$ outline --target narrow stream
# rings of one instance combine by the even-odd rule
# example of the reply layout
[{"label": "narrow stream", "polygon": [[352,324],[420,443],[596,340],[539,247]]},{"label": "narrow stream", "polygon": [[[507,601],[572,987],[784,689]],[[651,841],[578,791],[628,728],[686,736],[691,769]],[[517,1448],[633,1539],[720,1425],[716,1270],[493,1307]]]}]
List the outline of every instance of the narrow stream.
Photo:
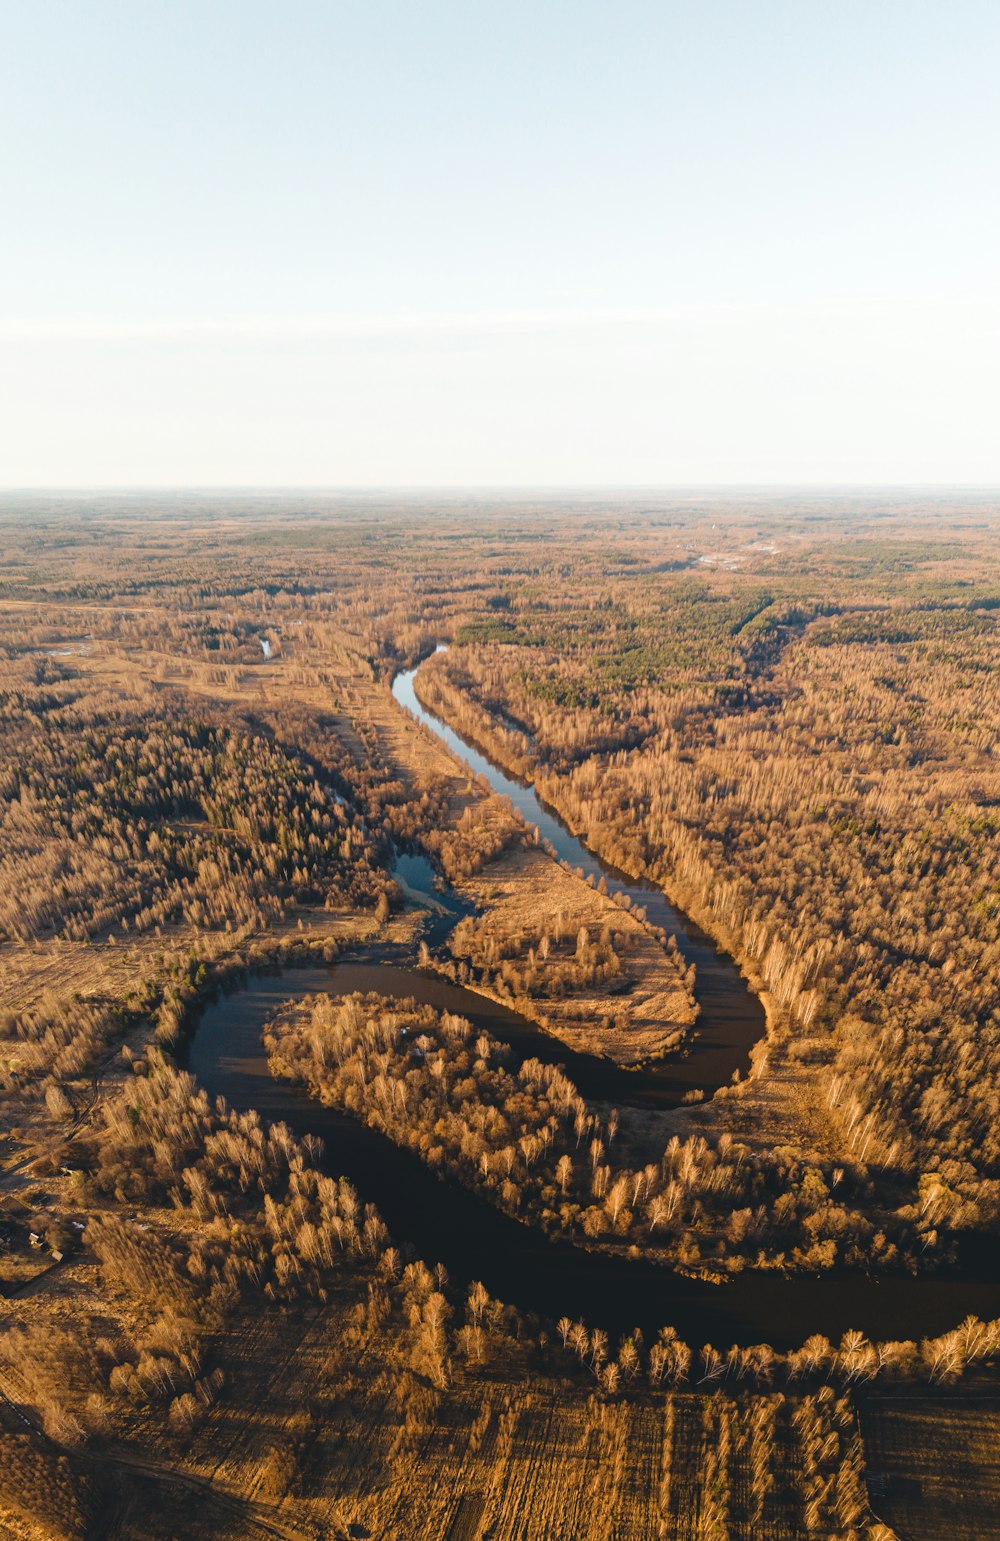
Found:
[{"label": "narrow stream", "polygon": [[[766,1029],[764,1009],[735,964],[695,922],[672,905],[659,887],[647,880],[635,879],[600,859],[582,840],[574,836],[555,809],[544,803],[531,785],[510,776],[419,702],[414,685],[416,668],[397,674],[392,687],[395,700],[440,738],[473,772],[484,777],[496,793],[508,796],[527,823],[535,827],[561,858],[598,882],[604,876],[609,892],[620,893],[645,910],[650,923],[675,936],[685,962],[696,965],[695,994],[700,1010],[695,1031],[683,1058],[671,1055],[643,1071],[643,1083],[658,1106],[677,1106],[688,1092],[701,1089],[707,1097],[731,1081],[734,1071],[747,1072],[751,1049]],[[619,1095],[611,1089],[614,1069],[609,1066],[607,1098]]]}]

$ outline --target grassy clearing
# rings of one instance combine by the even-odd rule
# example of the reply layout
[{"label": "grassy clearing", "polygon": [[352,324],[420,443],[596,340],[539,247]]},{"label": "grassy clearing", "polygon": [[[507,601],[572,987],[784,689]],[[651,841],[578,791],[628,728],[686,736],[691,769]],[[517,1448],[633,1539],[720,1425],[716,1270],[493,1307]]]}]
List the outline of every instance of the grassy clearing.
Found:
[{"label": "grassy clearing", "polygon": [[467,880],[462,886],[486,914],[483,932],[501,938],[522,930],[544,931],[560,914],[573,929],[585,928],[595,937],[606,925],[629,937],[627,973],[630,983],[627,994],[619,995],[602,986],[575,991],[562,999],[518,997],[517,1007],[576,1050],[612,1058],[627,1066],[662,1053],[667,1043],[692,1026],[695,1016],[676,964],[639,920],[541,851],[514,849],[490,865],[479,878]]},{"label": "grassy clearing", "polygon": [[554,1541],[692,1541],[714,1535],[786,1541],[835,1532],[807,1527],[800,1438],[793,1426],[794,1403],[778,1398],[677,1395],[638,1402],[602,1403],[581,1388],[539,1377],[508,1377],[499,1365],[481,1379],[460,1379],[446,1392],[433,1391],[386,1362],[386,1346],[356,1310],[339,1338],[328,1311],[241,1322],[224,1347],[228,1395],[177,1459],[185,1471],[210,1479],[222,1491],[271,1506],[275,1518],[297,1534],[375,1536],[391,1541],[517,1541],[541,1535]]},{"label": "grassy clearing", "polygon": [[910,1397],[865,1400],[861,1409],[869,1488],[874,1510],[908,1541],[993,1541],[1000,1536],[1000,1401],[993,1387],[983,1386],[983,1397]]}]

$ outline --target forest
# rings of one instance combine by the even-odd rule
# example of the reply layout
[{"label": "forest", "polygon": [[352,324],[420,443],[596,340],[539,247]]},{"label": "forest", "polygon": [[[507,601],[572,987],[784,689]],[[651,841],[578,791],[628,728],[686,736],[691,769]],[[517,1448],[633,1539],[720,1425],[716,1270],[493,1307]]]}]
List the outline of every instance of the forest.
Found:
[{"label": "forest", "polygon": [[916,1248],[916,1235],[898,1225],[895,1243],[869,1219],[867,1186],[857,1172],[796,1158],[786,1149],[762,1158],[724,1134],[714,1148],[700,1135],[673,1137],[655,1159],[637,1170],[618,1161],[615,1143],[620,1121],[616,1109],[606,1117],[586,1103],[564,1071],[526,1058],[515,1069],[501,1044],[460,1018],[379,998],[349,996],[335,1001],[323,996],[302,1021],[300,1011],[272,1023],[264,1039],[274,1073],[300,1077],[320,1097],[341,1106],[412,1148],[431,1166],[445,1168],[516,1215],[529,1216],[553,1232],[581,1234],[606,1245],[653,1249],[676,1267],[708,1263],[731,1273],[748,1266],[826,1268],[842,1263],[893,1266],[901,1249]]},{"label": "forest", "polygon": [[[680,653],[659,682],[630,672],[647,649],[640,624],[599,609],[589,628],[612,662],[603,667],[566,619],[539,618],[522,642],[455,649],[420,674],[428,700],[523,775],[616,865],[650,874],[694,908],[769,993],[776,1017],[771,1047],[810,1067],[849,1152],[921,1182],[933,1229],[995,1224],[998,1200],[995,1096],[1000,1026],[1000,782],[993,752],[1000,726],[1000,647],[988,561],[978,580],[916,572],[880,595],[867,576],[838,601],[771,600],[748,621],[733,613],[732,601],[698,602],[686,593],[673,627],[682,628],[688,603],[703,612],[697,635],[709,632],[693,666]],[[598,677],[591,699],[556,700],[545,687],[554,670],[569,680]],[[627,679],[612,668],[619,656],[629,662]]]},{"label": "forest", "polygon": [[[28,494],[0,500],[0,1533],[16,1538],[349,1537],[774,1538],[990,1537],[996,1530],[997,1409],[1000,1043],[1000,517],[986,499],[873,500],[508,499],[507,503],[182,495],[102,500]],[[455,1237],[448,1268],[392,1195],[397,1160],[430,1176],[436,1230],[465,1204],[620,1280],[614,1321],[627,1317],[629,1269],[651,1265],[720,1301],[718,1332],[608,1327],[599,1310],[544,1310],[489,1287],[491,1259]],[[838,1327],[731,1333],[723,1304],[757,1278],[774,1288],[818,1278],[913,1300],[889,1332]],[[524,817],[524,787],[605,867],[584,874]],[[745,1045],[713,1004],[716,953],[759,1015]],[[259,986],[269,1002],[252,1055],[210,1037],[250,1010]],[[416,702],[483,757],[477,770],[392,692],[412,670]],[[631,879],[666,898],[679,920],[666,927],[622,886]],[[393,988],[338,983],[348,969],[386,969]],[[343,1126],[363,1130],[365,1158],[352,1166]]]}]

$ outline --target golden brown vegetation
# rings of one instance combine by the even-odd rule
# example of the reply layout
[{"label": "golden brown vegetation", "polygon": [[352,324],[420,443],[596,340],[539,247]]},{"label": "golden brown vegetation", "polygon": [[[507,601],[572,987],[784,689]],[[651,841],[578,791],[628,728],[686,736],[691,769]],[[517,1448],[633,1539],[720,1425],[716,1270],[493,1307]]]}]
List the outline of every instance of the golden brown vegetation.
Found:
[{"label": "golden brown vegetation", "polygon": [[576,1233],[606,1245],[651,1247],[667,1260],[688,1267],[707,1260],[728,1271],[793,1262],[812,1267],[876,1261],[883,1266],[895,1262],[896,1248],[862,1211],[868,1192],[855,1173],[794,1159],[787,1151],[753,1158],[747,1148],[723,1136],[714,1148],[698,1135],[682,1140],[675,1135],[655,1160],[636,1170],[617,1160],[614,1146],[619,1120],[588,1105],[562,1070],[530,1058],[517,1065],[503,1045],[462,1018],[373,996],[321,999],[274,1022],[265,1039],[274,1072],[302,1078],[323,1099],[344,1108],[418,1152],[429,1165],[447,1170],[513,1214],[532,1218],[550,1231]]},{"label": "golden brown vegetation", "polygon": [[[861,575],[821,585],[807,570],[770,578],[767,592],[728,575],[724,583],[677,581],[668,596],[646,588],[638,601],[616,597],[613,584],[583,608],[570,594],[558,607],[513,602],[505,628],[425,665],[420,681],[429,703],[534,782],[603,855],[632,872],[651,874],[689,905],[752,969],[771,996],[774,1026],[770,1050],[811,1067],[849,1154],[896,1170],[914,1183],[907,1214],[931,1248],[946,1230],[994,1223],[1000,1194],[993,1108],[1000,1079],[1000,876],[997,814],[1000,784],[992,752],[1000,727],[994,564],[986,552],[939,577],[930,541],[897,570],[880,566],[881,547],[857,555]],[[530,752],[514,754],[506,721],[513,717],[530,727]]]},{"label": "golden brown vegetation", "polygon": [[[916,1235],[921,1258],[946,1257],[951,1234],[996,1228],[998,1045],[997,526],[989,507],[905,509],[877,526],[859,509],[515,508],[481,523],[461,507],[217,505],[51,507],[37,498],[0,511],[0,1179],[5,1210],[0,1251],[0,1530],[18,1536],[308,1536],[669,1538],[886,1536],[867,1503],[853,1392],[876,1375],[949,1382],[996,1352],[994,1325],[968,1321],[927,1344],[811,1340],[781,1363],[765,1350],[689,1349],[666,1327],[657,1342],[608,1342],[597,1325],[527,1323],[482,1291],[459,1296],[432,1262],[399,1255],[364,1195],[320,1169],[309,1142],[213,1103],[173,1062],[172,1049],[209,981],[281,947],[326,952],[370,938],[416,946],[390,875],[393,843],[423,850],[481,909],[454,937],[452,963],[477,985],[623,1059],[646,1002],[657,1051],[691,1023],[683,967],[637,921],[536,850],[516,818],[390,703],[388,678],[448,637],[458,645],[421,671],[421,688],[439,711],[532,781],[607,858],[660,881],[743,962],[770,997],[771,1031],[750,1086],[685,1115],[645,1165],[557,1070],[532,1071],[414,1008],[418,1057],[355,1021],[343,1063],[318,1075],[304,1020],[287,1018],[280,1047],[362,1116],[522,1214],[610,1246],[651,1241],[692,1266],[882,1257]],[[907,1476],[919,1448],[939,1536],[989,1535],[989,1509],[946,1481],[952,1414],[935,1407],[923,1426],[864,1423],[882,1467]],[[786,1097],[768,1138],[738,1129],[770,1078],[808,1091],[826,1122],[822,1140]],[[995,1479],[995,1443],[985,1414],[961,1438],[983,1493]]]}]

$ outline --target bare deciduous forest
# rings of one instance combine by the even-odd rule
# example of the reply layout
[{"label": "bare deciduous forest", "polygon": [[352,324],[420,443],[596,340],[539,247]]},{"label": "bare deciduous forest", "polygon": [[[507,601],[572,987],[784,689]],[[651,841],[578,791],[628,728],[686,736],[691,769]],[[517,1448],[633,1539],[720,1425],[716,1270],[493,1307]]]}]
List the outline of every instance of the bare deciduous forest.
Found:
[{"label": "bare deciduous forest", "polygon": [[[921,1328],[938,1289],[997,1282],[1000,1221],[1000,514],[985,496],[462,500],[6,495],[0,507],[0,1532],[13,1538],[350,1537],[465,1541],[540,1536],[588,1541],[994,1537],[1000,1314],[977,1308]],[[436,1220],[469,1203],[548,1246],[619,1269],[615,1321],[627,1314],[629,1268],[652,1265],[721,1302],[746,1279],[861,1281],[922,1303],[885,1333],[774,1321],[770,1337],[684,1336],[669,1315],[645,1332],[502,1298],[482,1281],[495,1259],[466,1255],[463,1277],[394,1229],[336,1147],[308,1127],[320,1110],[363,1134],[385,1171],[430,1173]],[[625,896],[616,872],[654,886],[738,969],[761,1026],[718,1083],[659,1097],[717,1031],[689,945]],[[274,997],[250,1070],[287,1100],[289,1123],[253,1106],[234,1050],[231,1091],[199,1084],[198,1032],[220,1000],[236,1015],[263,978]],[[608,869],[586,877],[391,692],[395,677],[412,669],[415,699],[519,786],[526,783]],[[339,988],[336,965],[393,969],[414,988]],[[309,996],[281,990],[280,966],[319,979]],[[454,990],[490,1014],[486,1027],[452,1005]]]}]

